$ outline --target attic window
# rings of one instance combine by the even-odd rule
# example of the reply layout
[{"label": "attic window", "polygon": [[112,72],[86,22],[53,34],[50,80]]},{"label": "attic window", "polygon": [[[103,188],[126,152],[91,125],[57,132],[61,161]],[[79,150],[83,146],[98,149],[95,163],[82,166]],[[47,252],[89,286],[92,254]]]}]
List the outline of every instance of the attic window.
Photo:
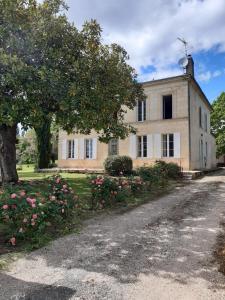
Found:
[{"label": "attic window", "polygon": [[165,95],[167,96],[163,96],[163,119],[172,119],[172,95]]}]

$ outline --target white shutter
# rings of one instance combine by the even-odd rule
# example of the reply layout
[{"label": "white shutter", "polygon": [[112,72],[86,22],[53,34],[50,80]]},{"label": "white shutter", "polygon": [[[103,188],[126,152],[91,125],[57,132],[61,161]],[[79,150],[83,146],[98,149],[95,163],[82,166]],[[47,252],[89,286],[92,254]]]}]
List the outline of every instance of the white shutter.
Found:
[{"label": "white shutter", "polygon": [[62,140],[62,144],[60,145],[62,145],[61,152],[61,159],[66,160],[67,158],[67,140]]},{"label": "white shutter", "polygon": [[180,158],[180,133],[174,133],[174,157],[176,158]]},{"label": "white shutter", "polygon": [[79,141],[78,139],[74,139],[74,159],[78,159],[78,155]]},{"label": "white shutter", "polygon": [[135,159],[137,156],[137,139],[136,135],[132,134],[131,136],[130,134],[129,141],[129,154],[131,158]]},{"label": "white shutter", "polygon": [[154,134],[154,157],[157,158],[161,158],[161,134]]},{"label": "white shutter", "polygon": [[79,159],[84,159],[85,158],[84,151],[85,150],[84,147],[84,142],[85,142],[84,138],[80,138],[79,141]]},{"label": "white shutter", "polygon": [[153,156],[153,136],[154,135],[151,134],[147,135],[147,156],[148,158],[152,158]]},{"label": "white shutter", "polygon": [[93,146],[93,154],[92,159],[97,159],[97,138],[93,138],[92,140]]}]

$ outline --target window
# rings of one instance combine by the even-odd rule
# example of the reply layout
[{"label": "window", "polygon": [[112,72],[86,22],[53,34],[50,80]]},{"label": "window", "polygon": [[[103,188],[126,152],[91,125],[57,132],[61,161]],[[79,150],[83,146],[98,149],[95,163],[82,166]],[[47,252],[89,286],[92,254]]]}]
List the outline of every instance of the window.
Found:
[{"label": "window", "polygon": [[68,153],[67,151],[68,155],[68,158],[75,158],[75,153],[74,149],[75,147],[74,140],[68,140]]},{"label": "window", "polygon": [[92,159],[93,157],[93,140],[91,139],[86,139],[85,142],[85,158]]},{"label": "window", "polygon": [[138,120],[139,122],[147,120],[146,119],[146,100],[142,100],[144,101],[138,101],[137,105],[138,109]]},{"label": "window", "polygon": [[200,106],[199,109],[199,127],[202,128],[202,110]]},{"label": "window", "polygon": [[172,95],[165,95],[167,96],[163,96],[163,119],[172,119]]},{"label": "window", "polygon": [[165,157],[174,157],[174,134],[163,134],[162,137],[162,156]]},{"label": "window", "polygon": [[108,154],[111,155],[118,155],[118,139],[111,139],[109,143],[108,150]]},{"label": "window", "polygon": [[207,125],[208,121],[207,115],[205,112],[204,118],[205,118],[204,122],[205,126],[205,130],[207,133],[208,123]]},{"label": "window", "polygon": [[147,157],[147,136],[139,136],[138,139],[138,157]]}]

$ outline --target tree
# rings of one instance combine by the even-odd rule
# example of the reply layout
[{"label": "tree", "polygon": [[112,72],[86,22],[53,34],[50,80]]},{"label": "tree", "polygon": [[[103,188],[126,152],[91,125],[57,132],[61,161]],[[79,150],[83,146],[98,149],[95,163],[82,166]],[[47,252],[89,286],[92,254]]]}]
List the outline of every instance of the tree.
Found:
[{"label": "tree", "polygon": [[17,162],[20,164],[36,164],[37,156],[36,136],[34,130],[32,129],[30,129],[23,134],[24,135],[19,135],[18,138],[18,142],[16,146],[17,152],[16,150],[17,154],[16,156],[17,158]]},{"label": "tree", "polygon": [[2,14],[0,22],[0,31],[1,35],[0,46],[1,50],[0,55],[1,80],[0,93],[1,100],[0,107],[0,164],[4,182],[16,182],[18,178],[16,171],[15,146],[16,130],[17,124],[21,123],[24,127],[34,127],[39,136],[43,136],[43,126],[46,126],[45,133],[49,127],[45,122],[55,119],[56,123],[69,132],[75,131],[84,133],[88,133],[93,129],[97,131],[102,141],[107,141],[112,137],[124,138],[134,129],[123,122],[126,107],[133,109],[137,101],[145,98],[142,87],[137,81],[137,76],[135,72],[127,63],[128,56],[125,50],[116,44],[104,46],[101,42],[101,27],[94,21],[85,24],[80,32],[61,13],[61,9],[65,7],[64,2],[59,0],[45,0],[42,5],[33,0],[4,0],[1,4]]},{"label": "tree", "polygon": [[222,94],[212,103],[213,110],[211,114],[211,120],[212,132],[215,136],[216,138],[217,152],[217,157],[218,157],[225,154],[225,92],[220,93]]}]

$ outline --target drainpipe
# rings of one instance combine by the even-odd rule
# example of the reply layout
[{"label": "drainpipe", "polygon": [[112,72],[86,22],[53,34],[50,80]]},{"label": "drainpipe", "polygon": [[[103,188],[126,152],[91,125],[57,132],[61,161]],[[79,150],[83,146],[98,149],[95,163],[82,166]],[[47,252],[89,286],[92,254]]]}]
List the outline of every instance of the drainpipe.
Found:
[{"label": "drainpipe", "polygon": [[191,116],[190,111],[190,78],[188,78],[188,121],[189,137],[189,170],[191,167],[191,125],[190,114]]}]

